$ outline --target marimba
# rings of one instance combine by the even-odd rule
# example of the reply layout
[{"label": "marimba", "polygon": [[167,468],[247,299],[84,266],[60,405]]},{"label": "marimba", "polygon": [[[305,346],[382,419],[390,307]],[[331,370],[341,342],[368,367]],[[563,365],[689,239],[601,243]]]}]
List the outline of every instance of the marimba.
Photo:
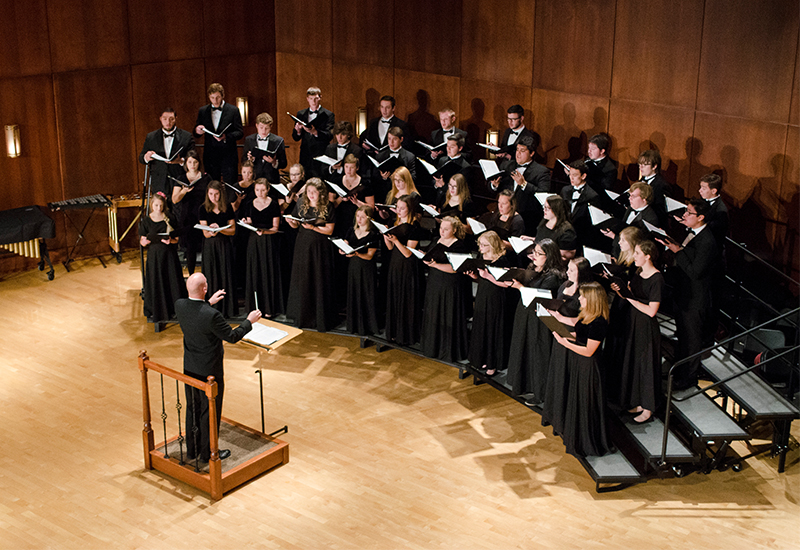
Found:
[{"label": "marimba", "polygon": [[39,259],[38,267],[40,271],[44,270],[45,259],[50,268],[47,274],[49,281],[54,279],[54,270],[49,255],[45,239],[55,238],[55,225],[52,219],[45,215],[39,206],[30,206],[0,212],[0,248],[27,257]]}]

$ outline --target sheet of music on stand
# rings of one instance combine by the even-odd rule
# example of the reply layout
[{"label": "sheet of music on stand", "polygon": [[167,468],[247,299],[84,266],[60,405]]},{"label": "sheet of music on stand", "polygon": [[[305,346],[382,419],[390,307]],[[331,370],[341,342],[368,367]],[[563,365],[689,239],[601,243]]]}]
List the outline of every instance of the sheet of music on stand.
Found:
[{"label": "sheet of music on stand", "polygon": [[245,335],[243,339],[256,345],[267,348],[271,345],[285,337],[288,336],[288,332],[272,327],[258,323],[254,323],[252,329],[252,330]]}]

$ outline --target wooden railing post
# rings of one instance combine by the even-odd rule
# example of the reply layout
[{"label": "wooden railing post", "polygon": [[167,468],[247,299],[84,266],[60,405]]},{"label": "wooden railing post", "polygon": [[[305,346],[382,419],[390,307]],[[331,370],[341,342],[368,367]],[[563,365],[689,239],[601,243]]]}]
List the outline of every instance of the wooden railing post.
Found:
[{"label": "wooden railing post", "polygon": [[218,391],[218,387],[214,377],[210,375],[207,379],[206,394],[209,405],[209,442],[210,446],[209,469],[211,488],[211,495],[212,499],[217,500],[221,499],[223,495],[222,487],[221,468],[221,461],[219,457],[218,429],[217,422],[216,399]]},{"label": "wooden railing post", "polygon": [[147,376],[148,370],[145,364],[149,359],[146,350],[141,350],[138,358],[139,368],[141,373],[143,405],[143,431],[142,431],[144,455],[144,461],[146,469],[152,469],[152,465],[150,452],[154,449],[154,435],[151,424],[148,378]]}]

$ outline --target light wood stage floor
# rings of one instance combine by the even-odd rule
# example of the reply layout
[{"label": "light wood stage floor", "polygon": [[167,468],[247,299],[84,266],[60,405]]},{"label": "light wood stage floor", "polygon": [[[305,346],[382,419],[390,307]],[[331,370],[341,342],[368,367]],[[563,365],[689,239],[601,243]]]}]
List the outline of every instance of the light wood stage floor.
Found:
[{"label": "light wood stage floor", "polygon": [[[141,314],[139,258],[128,252],[121,263],[102,268],[96,260],[77,261],[71,274],[59,269],[52,283],[38,270],[0,279],[0,307],[6,320],[0,336],[4,451],[0,460],[0,549],[181,549],[185,548],[376,549],[563,549],[567,548],[716,549],[799,548],[799,452],[789,452],[786,474],[776,472],[776,460],[765,456],[749,459],[741,473],[729,471],[652,481],[617,492],[596,494],[592,480],[535,413],[490,387],[458,380],[455,369],[399,352],[359,348],[358,339],[307,332],[281,348],[279,354],[262,357],[247,345],[226,345],[225,416],[259,429],[257,364],[264,369],[268,431],[289,424],[290,462],[214,502],[206,495],[158,473],[142,469],[140,381],[136,358],[144,348],[155,362],[182,369],[181,331],[176,325],[157,335]],[[158,406],[154,411],[156,441],[162,436]],[[735,444],[734,449],[745,455],[745,445]]]}]

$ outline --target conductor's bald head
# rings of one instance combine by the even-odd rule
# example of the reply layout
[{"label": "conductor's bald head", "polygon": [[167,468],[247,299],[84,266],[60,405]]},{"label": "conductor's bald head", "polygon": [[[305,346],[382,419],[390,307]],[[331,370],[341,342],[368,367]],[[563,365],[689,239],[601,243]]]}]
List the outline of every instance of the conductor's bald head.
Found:
[{"label": "conductor's bald head", "polygon": [[204,300],[207,289],[207,281],[205,276],[201,273],[195,273],[190,275],[186,282],[188,294],[190,298]]}]

